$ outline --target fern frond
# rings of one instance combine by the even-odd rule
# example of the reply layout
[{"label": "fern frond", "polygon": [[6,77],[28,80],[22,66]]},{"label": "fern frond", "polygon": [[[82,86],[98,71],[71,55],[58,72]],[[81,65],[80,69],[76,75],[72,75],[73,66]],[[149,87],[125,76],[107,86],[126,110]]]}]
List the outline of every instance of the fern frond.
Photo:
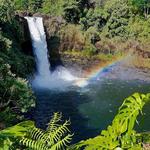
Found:
[{"label": "fern frond", "polygon": [[60,141],[56,141],[58,142],[52,146],[50,150],[65,150],[67,146],[68,148],[68,144],[71,142],[73,135],[74,134],[68,134],[68,135],[64,137],[65,138],[58,140]]},{"label": "fern frond", "polygon": [[42,142],[44,141],[37,140],[37,141],[30,139],[26,138],[22,138],[20,141],[21,144],[25,146],[34,150],[48,150],[48,147]]},{"label": "fern frond", "polygon": [[61,113],[55,113],[48,126],[47,131],[44,131],[35,127],[36,126],[32,126],[25,136],[20,140],[20,143],[25,146],[29,148],[29,149],[38,150],[57,150],[64,149],[71,140],[73,135],[67,133],[71,131],[69,131],[68,127],[70,124],[70,120],[66,121],[61,125],[62,124],[57,124],[61,121],[62,115]]},{"label": "fern frond", "polygon": [[61,121],[62,117],[62,113],[58,112],[57,112],[53,114],[52,118],[48,124],[47,131],[52,132],[53,132],[61,125],[57,124]]},{"label": "fern frond", "polygon": [[29,135],[28,135],[31,139],[36,140],[43,140],[43,143],[45,141],[46,137],[46,136],[42,130],[38,128],[34,127],[29,131]]},{"label": "fern frond", "polygon": [[60,140],[62,136],[63,137],[67,132],[71,132],[70,131],[68,128],[68,127],[71,123],[70,124],[70,120],[66,121],[65,122],[63,125],[59,126],[55,132],[50,132],[48,131],[47,133],[48,137],[48,141],[46,141],[50,144],[51,143],[52,144]]}]

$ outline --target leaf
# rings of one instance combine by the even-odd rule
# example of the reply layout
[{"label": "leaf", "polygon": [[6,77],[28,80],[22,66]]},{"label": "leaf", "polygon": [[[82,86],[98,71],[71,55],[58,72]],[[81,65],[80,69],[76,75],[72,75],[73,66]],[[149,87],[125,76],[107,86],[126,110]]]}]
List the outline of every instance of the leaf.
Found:
[{"label": "leaf", "polygon": [[[128,149],[133,147],[133,145],[137,145],[136,134],[133,129],[136,121],[136,119],[139,114],[142,110],[143,107],[148,100],[150,100],[150,94],[145,95],[143,94],[136,93],[131,96],[125,99],[123,103],[120,107],[118,113],[115,117],[113,121],[112,120],[112,125],[109,125],[107,129],[108,130],[103,130],[100,135],[92,139],[91,139],[77,143],[77,147],[80,149],[84,148],[86,150],[91,150],[110,149],[114,149],[118,147],[128,148]],[[74,147],[75,148],[76,148],[75,144]]]},{"label": "leaf", "polygon": [[65,149],[67,146],[71,141],[73,135],[67,133],[71,131],[69,131],[68,126],[70,125],[70,121],[65,121],[61,126],[60,122],[62,117],[62,114],[60,113],[54,113],[53,117],[52,118],[49,123],[46,131],[44,131],[35,127],[36,126],[32,126],[31,130],[27,132],[26,136],[21,139],[20,142],[23,146],[24,145],[29,148],[36,150],[52,150]]},{"label": "leaf", "polygon": [[14,126],[8,128],[1,131],[0,132],[0,137],[21,137],[25,135],[26,135],[27,131],[33,127],[34,126],[34,122],[30,121],[24,121],[26,122],[22,122]]},{"label": "leaf", "polygon": [[37,141],[27,138],[22,138],[20,141],[21,144],[24,145],[29,148],[36,150],[48,150],[48,147],[42,142],[44,141],[37,140]]}]

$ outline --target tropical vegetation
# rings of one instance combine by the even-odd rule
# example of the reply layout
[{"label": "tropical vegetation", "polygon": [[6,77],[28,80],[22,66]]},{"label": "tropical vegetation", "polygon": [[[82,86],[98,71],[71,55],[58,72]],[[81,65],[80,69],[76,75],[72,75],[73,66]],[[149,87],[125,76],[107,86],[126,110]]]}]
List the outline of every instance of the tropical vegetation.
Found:
[{"label": "tropical vegetation", "polygon": [[112,125],[109,125],[105,131],[104,129],[101,133],[101,134],[94,138],[89,139],[85,141],[82,141],[72,147],[72,150],[78,150],[83,148],[83,146],[85,150],[90,150],[115,149],[117,148],[135,150],[135,149],[139,150],[142,149],[143,145],[142,147],[142,135],[141,135],[134,130],[134,127],[137,120],[137,115],[138,117],[139,113],[142,113],[142,109],[146,102],[149,101],[150,97],[150,94],[145,95],[136,93],[131,96],[125,99],[123,103],[119,109],[118,114],[117,114],[112,122]]},{"label": "tropical vegetation", "polygon": [[[52,22],[48,23],[48,27],[47,32],[49,32],[48,42],[52,43],[52,52],[58,50],[60,54],[64,54],[74,56],[81,58],[86,58],[89,60],[98,59],[104,61],[110,61],[113,59],[121,56],[130,54],[133,58],[131,63],[134,67],[150,69],[150,12],[150,1],[146,0],[0,0],[0,149],[4,150],[15,149],[38,149],[36,150],[49,149],[71,149],[75,150],[81,149],[90,150],[113,149],[117,148],[126,149],[142,149],[145,143],[150,143],[150,136],[146,133],[137,133],[134,129],[135,122],[137,121],[137,116],[141,113],[144,106],[150,98],[150,94],[139,94],[137,93],[126,99],[119,109],[118,113],[115,117],[111,124],[107,129],[102,131],[101,134],[94,138],[88,139],[75,144],[70,143],[73,136],[68,128],[71,121],[61,122],[62,115],[59,113],[55,113],[48,125],[46,130],[40,129],[31,121],[26,121],[25,114],[35,106],[35,97],[33,92],[27,79],[27,75],[32,74],[35,67],[34,59],[30,51],[24,52],[22,43],[25,42],[23,30],[23,26],[17,17],[22,15],[42,15],[51,17]],[[71,146],[68,147],[69,142]]]},{"label": "tropical vegetation", "polygon": [[24,149],[28,149],[46,150],[50,149],[55,150],[60,149],[64,149],[71,141],[73,134],[71,134],[68,128],[69,124],[70,126],[70,121],[68,120],[66,121],[62,124],[60,124],[62,118],[62,114],[60,113],[54,113],[54,114],[47,127],[46,131],[36,128],[34,122],[32,121],[25,121],[18,124],[12,127],[5,129],[0,132],[0,140],[1,146],[0,144],[0,149],[5,149],[5,150],[21,148],[21,145],[25,146],[24,147]]},{"label": "tropical vegetation", "polygon": [[141,150],[143,146],[146,142],[150,140],[149,138],[143,141],[144,134],[137,133],[134,129],[135,124],[137,120],[137,116],[141,113],[144,106],[150,99],[150,94],[142,94],[136,93],[131,96],[125,99],[113,121],[112,120],[112,125],[109,125],[106,130],[103,130],[100,135],[94,138],[89,139],[78,143],[68,147],[68,145],[71,141],[73,134],[67,133],[71,131],[67,128],[70,124],[70,120],[66,121],[62,124],[60,124],[62,116],[62,113],[54,113],[54,114],[47,127],[46,131],[36,128],[32,121],[26,121],[18,124],[12,127],[0,131],[0,137],[1,149],[7,149],[11,148],[12,149],[19,148],[15,146],[24,145],[28,148],[35,150],[59,150],[63,149],[67,146],[69,150],[78,150],[82,149],[89,150],[116,149],[114,148],[129,149],[133,150],[137,149]]}]

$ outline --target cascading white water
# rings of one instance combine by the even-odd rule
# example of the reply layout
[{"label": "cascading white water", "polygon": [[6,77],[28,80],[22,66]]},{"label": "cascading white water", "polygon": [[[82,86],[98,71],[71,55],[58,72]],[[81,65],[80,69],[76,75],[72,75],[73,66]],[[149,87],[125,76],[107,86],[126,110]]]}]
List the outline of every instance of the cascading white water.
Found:
[{"label": "cascading white water", "polygon": [[70,84],[67,83],[76,83],[78,82],[78,78],[74,77],[67,69],[61,66],[58,67],[54,72],[50,72],[50,65],[48,57],[48,52],[46,40],[46,36],[44,31],[43,20],[41,17],[25,17],[25,19],[27,19],[28,24],[32,41],[32,45],[34,53],[36,59],[37,73],[35,76],[34,80],[32,82],[32,86],[37,87],[53,88],[65,88],[63,87]]},{"label": "cascading white water", "polygon": [[50,64],[48,58],[48,52],[47,47],[46,38],[44,30],[43,21],[41,17],[25,17],[27,20],[29,28],[32,41],[33,51],[34,49],[34,54],[36,58],[37,71],[39,76],[41,76],[46,77],[50,75]]}]

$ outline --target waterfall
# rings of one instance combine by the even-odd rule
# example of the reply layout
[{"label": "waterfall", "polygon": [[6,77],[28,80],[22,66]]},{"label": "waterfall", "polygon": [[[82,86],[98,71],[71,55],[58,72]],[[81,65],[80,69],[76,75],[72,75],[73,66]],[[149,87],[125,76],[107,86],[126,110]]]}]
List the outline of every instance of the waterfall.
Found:
[{"label": "waterfall", "polygon": [[73,84],[75,85],[78,81],[78,78],[73,76],[67,69],[62,66],[57,67],[55,71],[53,72],[50,71],[50,65],[48,57],[48,51],[47,47],[46,36],[44,30],[43,19],[40,17],[25,17],[28,23],[30,34],[31,37],[33,50],[36,61],[36,63],[37,73],[36,73],[34,78],[32,81],[32,86],[37,88],[38,87],[54,89],[59,88],[65,89],[64,88],[66,85],[67,87]]},{"label": "waterfall", "polygon": [[46,36],[44,31],[43,20],[41,17],[25,17],[27,20],[30,32],[30,37],[31,35],[33,49],[36,60],[37,72],[39,76],[48,77],[50,74],[50,64],[48,58],[48,52],[46,40]]}]

